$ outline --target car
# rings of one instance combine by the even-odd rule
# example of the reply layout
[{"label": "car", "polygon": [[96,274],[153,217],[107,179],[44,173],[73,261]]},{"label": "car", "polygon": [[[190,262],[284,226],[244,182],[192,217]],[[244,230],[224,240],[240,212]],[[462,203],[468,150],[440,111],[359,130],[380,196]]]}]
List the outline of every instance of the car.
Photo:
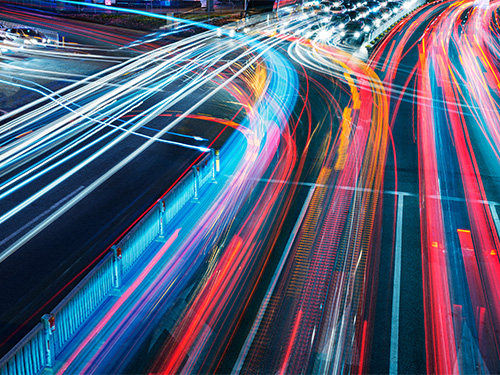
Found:
[{"label": "car", "polygon": [[359,16],[358,12],[356,11],[350,11],[345,13],[349,18],[349,20],[353,21],[357,19]]},{"label": "car", "polygon": [[346,11],[345,7],[342,5],[338,5],[340,6],[334,6],[330,7],[330,12],[333,13],[342,13]]},{"label": "car", "polygon": [[366,33],[362,31],[351,31],[347,32],[344,32],[342,36],[341,37],[340,43],[347,46],[351,46],[358,47],[362,45],[366,37]]},{"label": "car", "polygon": [[354,3],[357,7],[358,8],[365,6],[367,4],[367,0],[353,0]]},{"label": "car", "polygon": [[380,21],[376,20],[373,19],[368,17],[363,17],[365,18],[361,18],[358,20],[364,23],[363,31],[364,31],[367,33],[369,33],[375,29],[379,26],[380,26]]},{"label": "car", "polygon": [[363,21],[357,20],[355,21],[351,21],[346,24],[340,34],[341,38],[340,43],[344,45],[353,46],[361,46],[365,39],[367,34],[364,30],[365,25]]},{"label": "car", "polygon": [[5,30],[5,40],[15,43],[20,44],[30,44],[34,45],[39,44],[43,44],[47,42],[47,38],[40,31],[32,29],[26,28],[9,28]]},{"label": "car", "polygon": [[379,11],[382,19],[385,20],[387,20],[391,17],[393,13],[391,9],[387,7],[382,7]]},{"label": "car", "polygon": [[376,1],[370,0],[370,2],[369,0],[365,6],[371,10],[373,12],[378,11],[381,7],[380,3]]},{"label": "car", "polygon": [[344,27],[344,31],[362,31],[365,25],[363,21],[359,20],[354,20],[356,21],[350,21],[346,23]]},{"label": "car", "polygon": [[398,1],[389,1],[387,5],[387,8],[391,9],[393,12],[393,14],[395,14],[401,11],[403,7],[403,3]]},{"label": "car", "polygon": [[3,40],[5,38],[6,30],[8,29],[5,25],[1,24],[0,25],[0,38]]},{"label": "car", "polygon": [[335,14],[331,16],[330,21],[330,25],[333,26],[337,26],[342,23],[344,24],[350,21],[350,19],[348,15],[346,14]]},{"label": "car", "polygon": [[330,27],[333,29],[342,29],[345,25],[345,24],[349,22],[350,20],[348,16],[344,14],[335,14],[337,15],[333,15],[330,20]]},{"label": "car", "polygon": [[324,26],[322,24],[318,23],[314,23],[311,27],[310,30],[313,31],[317,31],[323,28]]},{"label": "car", "polygon": [[344,4],[343,4],[345,9],[347,10],[345,11],[352,11],[356,9],[357,7],[354,3],[350,2],[344,2]]},{"label": "car", "polygon": [[370,9],[365,6],[360,6],[356,11],[358,14],[358,18],[362,18],[367,16],[370,12]]},{"label": "car", "polygon": [[378,26],[380,25],[382,17],[382,15],[377,11],[378,12],[373,12],[362,18],[365,20],[371,20],[366,22],[370,22]]}]

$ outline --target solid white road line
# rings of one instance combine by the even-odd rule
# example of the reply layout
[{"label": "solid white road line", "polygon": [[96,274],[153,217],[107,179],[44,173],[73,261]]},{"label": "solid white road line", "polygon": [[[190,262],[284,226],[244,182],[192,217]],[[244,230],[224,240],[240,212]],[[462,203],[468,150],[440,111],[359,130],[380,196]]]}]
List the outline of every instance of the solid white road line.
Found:
[{"label": "solid white road line", "polygon": [[233,366],[232,374],[240,374],[243,365],[265,313],[270,300],[275,288],[280,275],[288,258],[291,249],[306,213],[315,190],[316,186],[311,186],[310,190],[299,215],[285,248],[279,263],[275,271],[271,282],[269,286],[251,330],[243,346],[235,365]]},{"label": "solid white road line", "polygon": [[490,204],[490,209],[495,225],[497,231],[497,235],[500,236],[500,220],[497,213],[496,209],[495,204]]},{"label": "solid white road line", "polygon": [[393,293],[392,315],[391,330],[390,357],[389,375],[395,375],[398,373],[398,352],[399,330],[399,320],[400,298],[401,263],[402,238],[403,220],[403,206],[404,194],[398,194],[398,204],[396,228],[396,234],[394,270]]}]

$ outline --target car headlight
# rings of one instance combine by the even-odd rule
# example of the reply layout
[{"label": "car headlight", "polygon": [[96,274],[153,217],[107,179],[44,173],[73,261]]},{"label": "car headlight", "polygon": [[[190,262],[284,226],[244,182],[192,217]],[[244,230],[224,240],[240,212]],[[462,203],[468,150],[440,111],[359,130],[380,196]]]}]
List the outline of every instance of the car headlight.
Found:
[{"label": "car headlight", "polygon": [[340,34],[342,37],[345,36],[346,32],[345,34],[345,31],[342,31]]},{"label": "car headlight", "polygon": [[370,32],[370,27],[369,26],[365,26],[363,30],[366,32]]},{"label": "car headlight", "polygon": [[356,31],[354,34],[355,39],[356,38],[359,38],[360,36],[360,32]]},{"label": "car headlight", "polygon": [[339,29],[343,29],[345,25],[342,23],[340,24],[339,25]]}]

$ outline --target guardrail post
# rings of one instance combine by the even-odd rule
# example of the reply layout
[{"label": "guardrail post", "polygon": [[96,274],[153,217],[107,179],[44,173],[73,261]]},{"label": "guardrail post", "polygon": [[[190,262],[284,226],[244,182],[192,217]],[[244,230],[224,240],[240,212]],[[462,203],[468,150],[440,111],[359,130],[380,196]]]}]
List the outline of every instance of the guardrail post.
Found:
[{"label": "guardrail post", "polygon": [[111,249],[113,253],[113,285],[115,289],[120,289],[121,285],[122,267],[122,249],[115,245],[113,245]]},{"label": "guardrail post", "polygon": [[163,237],[164,235],[164,229],[166,222],[166,217],[165,211],[166,213],[166,207],[165,200],[163,200],[159,202],[160,207],[159,208],[159,218],[160,230],[159,237]]},{"label": "guardrail post", "polygon": [[199,167],[197,166],[193,166],[192,169],[193,167],[194,186],[194,194],[193,198],[194,200],[198,200],[198,197],[200,185],[200,178]]},{"label": "guardrail post", "polygon": [[43,326],[45,343],[44,347],[45,353],[45,367],[50,368],[52,367],[55,361],[55,350],[53,334],[55,330],[55,317],[51,314],[44,314],[41,319]]},{"label": "guardrail post", "polygon": [[[216,182],[216,177],[215,179],[216,173],[216,158],[217,158],[217,162],[219,157],[218,153],[218,149],[216,152],[214,149],[211,149],[212,170],[212,179],[211,177],[212,182]],[[217,153],[217,156],[216,155]]]},{"label": "guardrail post", "polygon": [[215,172],[219,173],[220,171],[220,163],[219,150],[215,150]]}]

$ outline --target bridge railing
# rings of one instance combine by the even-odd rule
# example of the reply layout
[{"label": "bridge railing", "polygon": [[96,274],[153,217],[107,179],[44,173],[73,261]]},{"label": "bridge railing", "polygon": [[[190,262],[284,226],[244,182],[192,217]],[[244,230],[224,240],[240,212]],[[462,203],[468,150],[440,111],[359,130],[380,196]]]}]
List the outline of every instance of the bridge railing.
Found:
[{"label": "bridge railing", "polygon": [[46,368],[52,367],[56,358],[102,303],[110,296],[111,292],[120,288],[122,283],[122,278],[128,274],[137,260],[141,257],[155,239],[164,234],[165,226],[191,199],[197,199],[200,187],[215,178],[215,167],[216,159],[213,150],[197,164],[161,199],[145,214],[111,250],[49,314],[45,314],[41,320],[21,341],[0,360],[0,375],[35,375],[40,373]]}]

